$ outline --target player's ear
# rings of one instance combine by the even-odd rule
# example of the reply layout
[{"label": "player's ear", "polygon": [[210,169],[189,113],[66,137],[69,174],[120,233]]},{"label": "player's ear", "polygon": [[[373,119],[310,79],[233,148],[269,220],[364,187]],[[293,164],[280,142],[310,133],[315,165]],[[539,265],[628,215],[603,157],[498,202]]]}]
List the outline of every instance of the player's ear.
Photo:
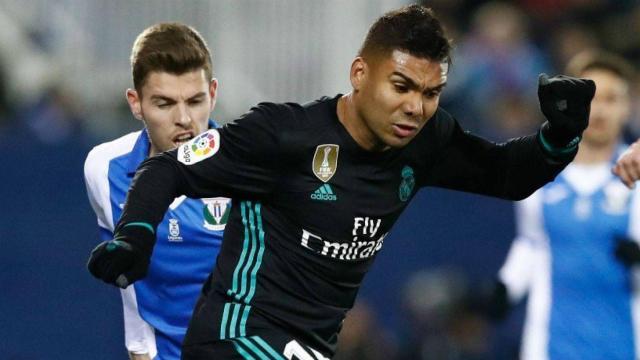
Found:
[{"label": "player's ear", "polygon": [[367,73],[367,65],[362,57],[356,57],[353,61],[351,66],[350,73],[350,80],[353,88],[356,92],[361,88],[364,80],[365,80]]},{"label": "player's ear", "polygon": [[125,95],[131,111],[134,117],[139,120],[143,120],[142,114],[141,103],[141,99],[139,95],[136,90],[130,88],[126,90]]},{"label": "player's ear", "polygon": [[214,108],[216,103],[217,97],[217,93],[218,81],[216,78],[212,78],[210,82],[209,89],[209,94],[211,98],[210,111],[213,111]]}]

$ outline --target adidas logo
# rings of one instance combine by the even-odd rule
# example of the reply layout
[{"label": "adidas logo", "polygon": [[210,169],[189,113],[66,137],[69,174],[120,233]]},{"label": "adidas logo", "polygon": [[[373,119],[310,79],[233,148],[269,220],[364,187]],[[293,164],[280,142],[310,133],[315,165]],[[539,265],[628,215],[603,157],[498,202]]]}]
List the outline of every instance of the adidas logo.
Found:
[{"label": "adidas logo", "polygon": [[336,201],[337,197],[333,192],[329,184],[324,184],[318,188],[315,192],[311,194],[311,199],[315,200],[326,201]]}]

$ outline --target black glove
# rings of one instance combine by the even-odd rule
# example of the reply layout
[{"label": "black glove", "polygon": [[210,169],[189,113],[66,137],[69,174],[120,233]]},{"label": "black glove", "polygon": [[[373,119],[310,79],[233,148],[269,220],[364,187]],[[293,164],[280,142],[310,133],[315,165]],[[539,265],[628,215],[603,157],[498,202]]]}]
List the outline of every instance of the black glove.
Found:
[{"label": "black glove", "polygon": [[640,247],[637,242],[624,238],[618,240],[614,253],[617,259],[623,263],[627,266],[634,265],[640,263]]},{"label": "black glove", "polygon": [[542,126],[541,131],[543,146],[552,153],[575,149],[581,138],[582,133],[588,126],[591,102],[595,93],[595,83],[591,80],[571,77],[560,75],[549,78],[547,74],[541,73],[539,77],[538,88],[538,96],[541,110],[547,120]]},{"label": "black glove", "polygon": [[95,277],[102,280],[107,283],[112,284],[124,289],[130,284],[145,277],[146,275],[155,241],[155,236],[149,227],[134,225],[127,226],[125,225],[118,230],[113,240],[105,241],[98,245],[91,253],[87,266],[90,273]]}]

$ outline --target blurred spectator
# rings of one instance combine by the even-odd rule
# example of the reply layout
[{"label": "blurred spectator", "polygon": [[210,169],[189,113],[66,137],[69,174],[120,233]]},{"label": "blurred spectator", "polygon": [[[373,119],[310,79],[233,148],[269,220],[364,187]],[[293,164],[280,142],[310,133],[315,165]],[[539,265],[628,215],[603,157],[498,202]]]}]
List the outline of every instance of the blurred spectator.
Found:
[{"label": "blurred spectator", "polygon": [[383,329],[379,325],[376,320],[375,312],[365,301],[359,301],[348,313],[339,336],[337,352],[333,359],[336,360],[386,360],[395,358],[394,349],[390,340],[391,336]]},{"label": "blurred spectator", "polygon": [[431,8],[437,14],[450,39],[457,39],[461,38],[466,30],[465,27],[471,14],[472,9],[467,5],[465,0],[423,0],[418,2],[423,5]]},{"label": "blurred spectator", "polygon": [[640,34],[636,31],[629,31],[629,29],[638,29],[640,26],[640,7],[635,3],[635,8],[631,8],[604,16],[601,16],[597,27],[605,39],[608,48],[615,51],[638,60],[640,57]]},{"label": "blurred spectator", "polygon": [[471,301],[472,297],[465,276],[459,271],[448,269],[436,269],[418,272],[411,277],[405,286],[403,293],[404,310],[408,323],[408,331],[406,342],[400,346],[400,359],[425,360],[472,360],[491,359],[488,325]]},{"label": "blurred spectator", "polygon": [[551,21],[556,20],[568,13],[577,12],[586,12],[599,10],[610,2],[609,0],[520,0],[519,2],[528,13],[541,20]]},{"label": "blurred spectator", "polygon": [[50,145],[55,145],[78,140],[78,135],[82,129],[82,118],[80,117],[73,101],[73,96],[65,91],[62,87],[54,86],[43,92],[42,96],[34,103],[25,105],[18,113],[19,115],[18,119],[25,124],[30,133],[34,134],[36,138],[42,143]]},{"label": "blurred spectator", "polygon": [[526,133],[539,124],[542,118],[537,109],[536,84],[537,75],[549,68],[545,55],[531,40],[525,14],[513,5],[500,2],[490,2],[480,7],[473,17],[471,33],[461,40],[449,81],[449,87],[445,93],[446,101],[455,102],[457,108],[462,110],[454,114],[466,128],[495,140],[504,140],[513,134]]},{"label": "blurred spectator", "polygon": [[571,58],[573,58],[578,53],[599,47],[599,42],[595,33],[589,28],[573,22],[571,22],[558,28],[551,36],[549,45],[550,55],[553,59],[556,70],[565,68]]}]

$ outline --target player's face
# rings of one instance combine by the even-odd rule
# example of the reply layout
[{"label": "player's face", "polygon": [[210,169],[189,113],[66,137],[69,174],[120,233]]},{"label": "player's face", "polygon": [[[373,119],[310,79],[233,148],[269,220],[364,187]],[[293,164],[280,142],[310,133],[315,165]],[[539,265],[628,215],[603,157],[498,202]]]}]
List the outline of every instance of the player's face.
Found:
[{"label": "player's face", "polygon": [[217,85],[217,79],[207,79],[204,70],[201,69],[179,75],[157,71],[149,73],[141,90],[142,94],[138,94],[135,90],[128,89],[126,94],[131,110],[135,117],[143,121],[148,132],[151,144],[149,156],[174,148],[196,136],[207,129],[210,114],[215,105]]},{"label": "player's face", "polygon": [[372,149],[383,150],[389,148],[399,148],[407,145],[418,133],[437,110],[441,92],[447,80],[447,64],[434,61],[414,56],[406,52],[395,50],[389,56],[368,61],[361,58],[356,59],[352,67],[352,81],[357,114],[361,121],[362,131],[369,143],[373,145]]},{"label": "player's face", "polygon": [[581,77],[592,79],[596,85],[596,92],[593,100],[591,104],[590,119],[588,128],[583,132],[583,141],[593,146],[607,146],[618,142],[623,127],[630,115],[630,101],[628,85],[626,81],[612,72],[601,69],[592,69],[581,74]]}]

